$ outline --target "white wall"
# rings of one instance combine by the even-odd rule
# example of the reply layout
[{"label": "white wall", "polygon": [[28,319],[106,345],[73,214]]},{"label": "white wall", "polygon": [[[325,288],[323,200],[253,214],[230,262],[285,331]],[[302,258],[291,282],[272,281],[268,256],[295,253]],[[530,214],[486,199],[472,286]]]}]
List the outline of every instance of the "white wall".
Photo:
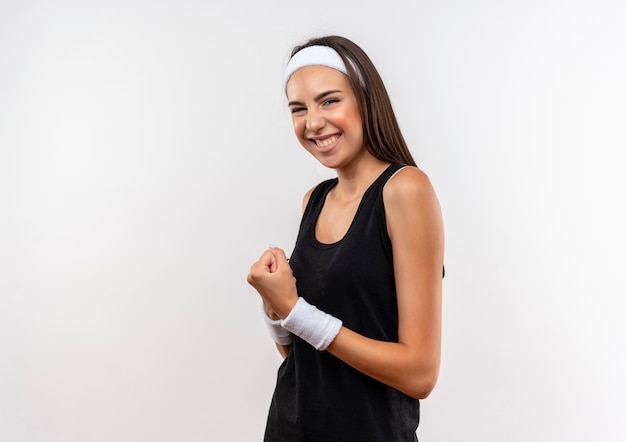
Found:
[{"label": "white wall", "polygon": [[421,441],[622,441],[626,436],[621,420],[625,387],[624,267],[626,256],[623,160],[626,143],[626,8],[622,2],[573,0],[396,2],[352,1],[283,2],[121,1],[0,1],[0,441],[260,441],[279,360],[260,320],[258,296],[244,282],[248,267],[271,241],[290,250],[296,235],[302,193],[331,174],[303,152],[293,137],[280,85],[282,70],[291,46],[317,34],[339,33],[355,40],[369,53],[385,79],[404,132],[419,163],[435,184],[444,211],[447,239],[442,371],[436,391],[422,404]]}]

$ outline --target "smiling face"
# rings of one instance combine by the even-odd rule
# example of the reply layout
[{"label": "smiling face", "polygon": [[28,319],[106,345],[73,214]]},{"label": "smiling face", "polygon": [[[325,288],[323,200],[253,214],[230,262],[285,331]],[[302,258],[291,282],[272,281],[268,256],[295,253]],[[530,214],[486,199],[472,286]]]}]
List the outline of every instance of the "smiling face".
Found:
[{"label": "smiling face", "polygon": [[298,70],[291,76],[286,89],[295,133],[301,145],[324,165],[334,169],[347,167],[363,155],[368,155],[363,143],[363,127],[356,97],[352,89],[347,76],[337,70],[323,66],[308,66]]}]

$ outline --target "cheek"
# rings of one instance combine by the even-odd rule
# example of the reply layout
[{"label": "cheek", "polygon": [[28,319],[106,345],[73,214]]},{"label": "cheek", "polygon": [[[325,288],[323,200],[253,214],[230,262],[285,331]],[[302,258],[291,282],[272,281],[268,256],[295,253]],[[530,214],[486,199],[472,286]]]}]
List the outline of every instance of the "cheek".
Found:
[{"label": "cheek", "polygon": [[292,124],[295,135],[299,138],[303,136],[304,130],[304,122],[300,119],[292,119]]},{"label": "cheek", "polygon": [[358,108],[359,107],[354,106],[354,107],[351,112],[351,117],[355,122],[357,124],[362,126],[361,115]]},{"label": "cheek", "polygon": [[305,122],[301,119],[293,119],[292,122],[294,133],[300,144],[306,149],[310,149],[308,142],[304,135],[306,127]]},{"label": "cheek", "polygon": [[363,127],[359,110],[358,106],[354,103],[350,103],[350,105],[345,107],[342,114],[342,118],[343,122],[353,128],[361,128]]},{"label": "cheek", "polygon": [[352,111],[346,114],[345,119],[346,124],[355,132],[358,132],[361,136],[363,131],[363,126],[360,114],[357,109],[356,111]]}]

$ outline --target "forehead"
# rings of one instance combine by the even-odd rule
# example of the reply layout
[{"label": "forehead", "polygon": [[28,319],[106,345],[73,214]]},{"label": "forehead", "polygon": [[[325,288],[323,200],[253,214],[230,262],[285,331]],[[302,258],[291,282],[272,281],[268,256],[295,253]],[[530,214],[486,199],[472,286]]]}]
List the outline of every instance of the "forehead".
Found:
[{"label": "forehead", "polygon": [[307,66],[298,70],[292,75],[287,84],[286,89],[287,96],[290,100],[299,98],[310,94],[315,95],[328,90],[339,90],[343,92],[351,93],[352,90],[347,76],[338,70],[324,66]]}]

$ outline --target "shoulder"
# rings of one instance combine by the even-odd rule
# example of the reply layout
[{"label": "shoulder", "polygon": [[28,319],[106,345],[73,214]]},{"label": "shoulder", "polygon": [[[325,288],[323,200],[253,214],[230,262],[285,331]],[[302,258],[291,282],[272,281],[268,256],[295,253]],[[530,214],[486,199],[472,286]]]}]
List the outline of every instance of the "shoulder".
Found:
[{"label": "shoulder", "polygon": [[424,202],[436,198],[434,190],[430,180],[426,173],[416,167],[410,166],[406,166],[399,170],[388,180],[383,189],[383,198],[385,205],[391,208],[395,206],[402,206],[406,204],[413,204],[420,201]]},{"label": "shoulder", "polygon": [[311,196],[313,192],[318,186],[316,185],[307,191],[304,196],[302,202],[302,212],[303,214],[307,206]]},{"label": "shoulder", "polygon": [[309,189],[305,194],[302,201],[302,212],[304,212],[311,198],[314,193],[318,193],[325,190],[326,188],[334,186],[338,180],[336,178],[332,178],[327,180],[323,181]]},{"label": "shoulder", "polygon": [[442,231],[442,222],[441,209],[435,192],[428,176],[422,171],[415,167],[404,167],[388,180],[383,190],[383,202],[388,232],[392,240],[400,238],[404,241],[408,238],[414,238],[424,235],[428,236]]}]

